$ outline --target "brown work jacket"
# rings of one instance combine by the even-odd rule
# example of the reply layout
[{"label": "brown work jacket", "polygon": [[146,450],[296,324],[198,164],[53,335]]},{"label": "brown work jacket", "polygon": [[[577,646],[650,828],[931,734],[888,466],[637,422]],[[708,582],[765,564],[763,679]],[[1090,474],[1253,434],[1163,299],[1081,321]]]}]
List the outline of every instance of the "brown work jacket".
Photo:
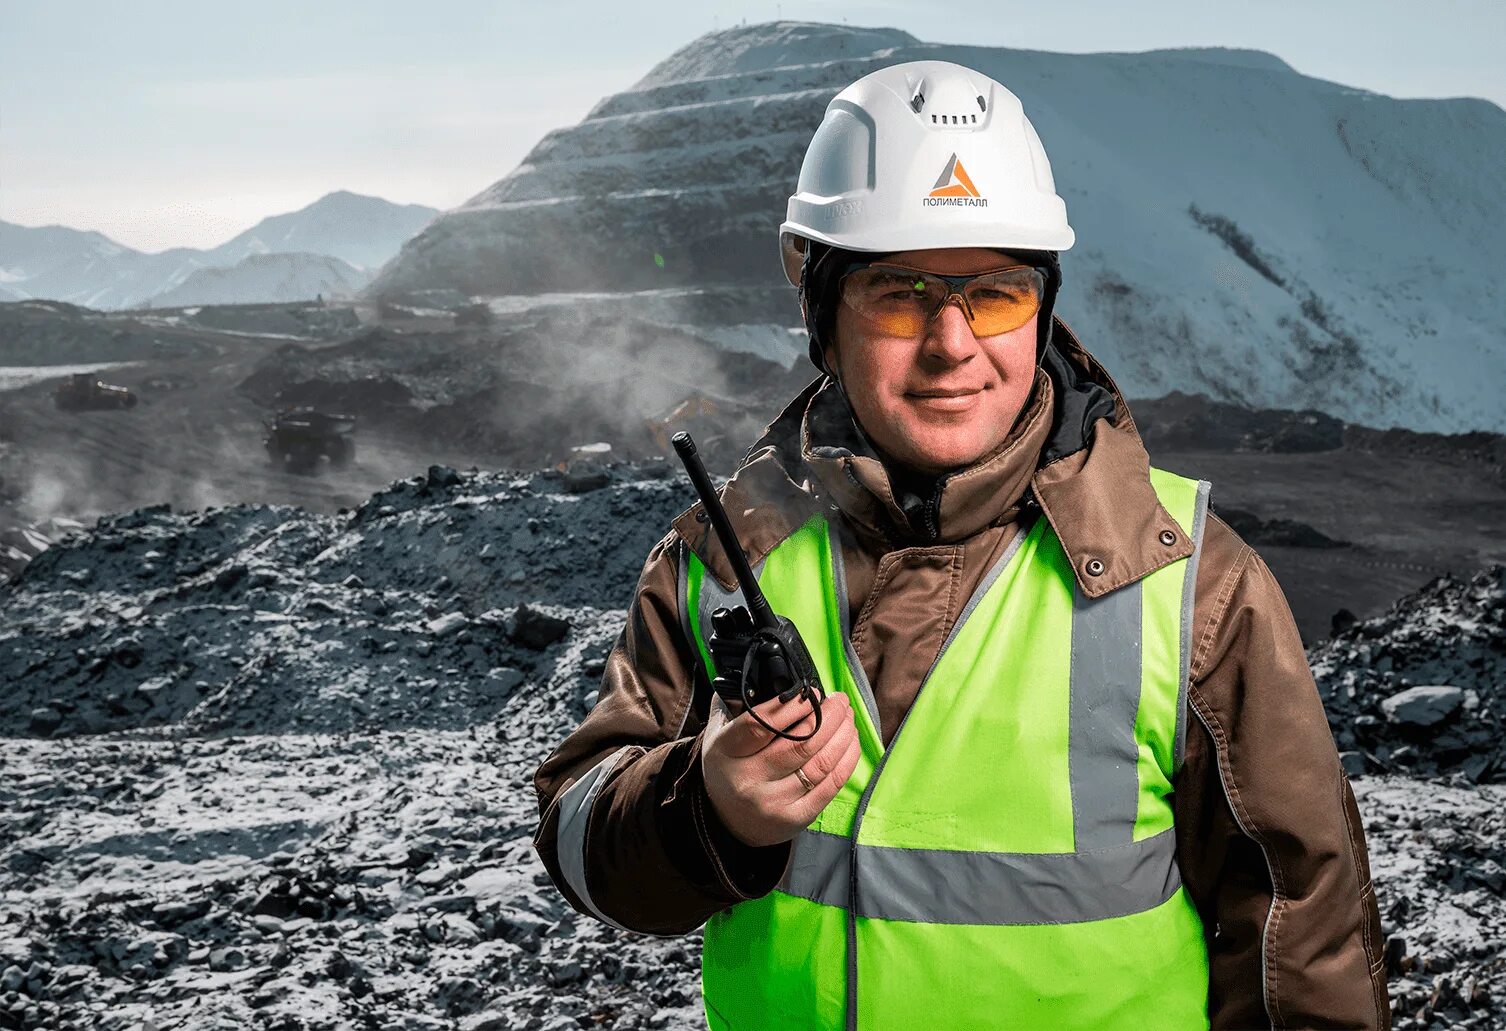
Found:
[{"label": "brown work jacket", "polygon": [[[1204,922],[1210,965],[1209,1014],[1213,1028],[1389,1028],[1379,917],[1359,814],[1337,753],[1289,606],[1265,561],[1213,512],[1206,522],[1195,585],[1185,761],[1172,785],[1177,853],[1182,879]],[[1049,518],[1085,595],[1096,597],[1191,553],[1185,534],[1166,545],[1161,532],[1175,525],[1148,482],[1148,456],[1123,398],[1111,378],[1059,319],[1026,405],[1004,443],[977,463],[935,482],[893,475],[867,444],[834,381],[813,381],[771,424],[722,493],[732,524],[754,564],[820,509],[842,520],[852,643],[875,695],[886,746],[972,592],[1023,523]],[[651,551],[604,675],[597,705],[535,773],[541,819],[535,845],[555,883],[576,909],[590,912],[562,870],[569,863],[599,915],[628,929],[663,935],[692,931],[714,913],[772,890],[783,874],[791,846],[744,846],[722,826],[706,796],[699,760],[701,717],[693,685],[703,675],[680,608],[681,549],[690,547],[727,588],[734,578],[717,542],[692,507]],[[584,832],[562,848],[558,833],[561,796],[595,769]]]}]

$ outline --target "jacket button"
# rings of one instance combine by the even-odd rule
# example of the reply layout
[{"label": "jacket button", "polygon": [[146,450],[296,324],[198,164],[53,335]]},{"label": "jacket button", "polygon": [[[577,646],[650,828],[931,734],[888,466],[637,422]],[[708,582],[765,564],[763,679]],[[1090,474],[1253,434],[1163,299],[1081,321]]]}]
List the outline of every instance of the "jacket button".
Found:
[{"label": "jacket button", "polygon": [[705,509],[698,509],[695,514],[695,521],[698,523],[707,523],[709,520],[709,515]]},{"label": "jacket button", "polygon": [[1163,545],[1170,547],[1176,543],[1176,534],[1172,531],[1167,529],[1161,531],[1159,539]]},{"label": "jacket button", "polygon": [[1085,565],[1086,572],[1091,576],[1100,576],[1104,571],[1105,567],[1103,562],[1100,559],[1094,558],[1088,560]]}]

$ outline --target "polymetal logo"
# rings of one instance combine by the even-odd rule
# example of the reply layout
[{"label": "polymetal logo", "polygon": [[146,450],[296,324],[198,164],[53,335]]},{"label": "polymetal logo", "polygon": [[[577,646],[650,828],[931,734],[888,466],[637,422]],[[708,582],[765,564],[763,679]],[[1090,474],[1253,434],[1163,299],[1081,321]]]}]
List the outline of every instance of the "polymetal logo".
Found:
[{"label": "polymetal logo", "polygon": [[926,206],[944,205],[986,207],[987,199],[982,197],[955,153],[950,158],[929,195],[922,200]]}]

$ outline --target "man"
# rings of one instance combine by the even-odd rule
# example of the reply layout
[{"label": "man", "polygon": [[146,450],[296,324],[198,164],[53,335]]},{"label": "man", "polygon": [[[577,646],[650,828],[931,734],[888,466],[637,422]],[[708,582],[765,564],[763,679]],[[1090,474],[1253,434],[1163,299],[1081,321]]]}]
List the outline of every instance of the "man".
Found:
[{"label": "man", "polygon": [[1074,242],[1040,142],[1015,97],[995,81],[954,64],[919,61],[866,75],[832,101],[807,153],[780,240],[822,374],[774,420],[722,493],[734,528],[774,609],[798,625],[826,688],[819,724],[808,702],[768,700],[749,713],[721,701],[776,669],[752,646],[729,564],[697,505],[652,549],[593,712],[538,770],[540,856],[572,906],[621,927],[654,934],[681,934],[706,923],[702,983],[712,1028],[906,1028],[1389,1027],[1378,918],[1360,822],[1286,601],[1265,563],[1208,508],[1208,485],[1153,468],[1114,380],[1051,312],[1061,276],[1056,254]]}]

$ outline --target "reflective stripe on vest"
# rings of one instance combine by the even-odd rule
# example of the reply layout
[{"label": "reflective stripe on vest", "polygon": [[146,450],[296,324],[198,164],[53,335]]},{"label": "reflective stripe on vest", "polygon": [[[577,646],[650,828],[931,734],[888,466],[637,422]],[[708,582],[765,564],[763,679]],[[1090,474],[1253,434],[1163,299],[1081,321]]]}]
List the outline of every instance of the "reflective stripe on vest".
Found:
[{"label": "reflective stripe on vest", "polygon": [[[879,736],[877,708],[850,640],[838,528],[818,515],[768,555],[757,575],[774,608],[797,623],[829,691],[846,691],[853,702],[862,750],[857,770],[815,821],[799,835],[778,889],[713,917],[704,931],[703,984],[708,1020],[714,1028],[1092,1027],[1206,1027],[1207,959],[1200,919],[1180,883],[1169,794],[1181,760],[1195,565],[1200,550],[1209,484],[1152,468],[1151,481],[1163,506],[1193,540],[1194,553],[1093,600],[1081,594],[1062,547],[1045,518],[1018,533],[962,611],[886,751]],[[739,592],[725,592],[692,555],[682,582],[690,628],[709,670],[715,668],[705,646],[711,610],[741,601]],[[920,560],[935,549],[909,549]]]}]

